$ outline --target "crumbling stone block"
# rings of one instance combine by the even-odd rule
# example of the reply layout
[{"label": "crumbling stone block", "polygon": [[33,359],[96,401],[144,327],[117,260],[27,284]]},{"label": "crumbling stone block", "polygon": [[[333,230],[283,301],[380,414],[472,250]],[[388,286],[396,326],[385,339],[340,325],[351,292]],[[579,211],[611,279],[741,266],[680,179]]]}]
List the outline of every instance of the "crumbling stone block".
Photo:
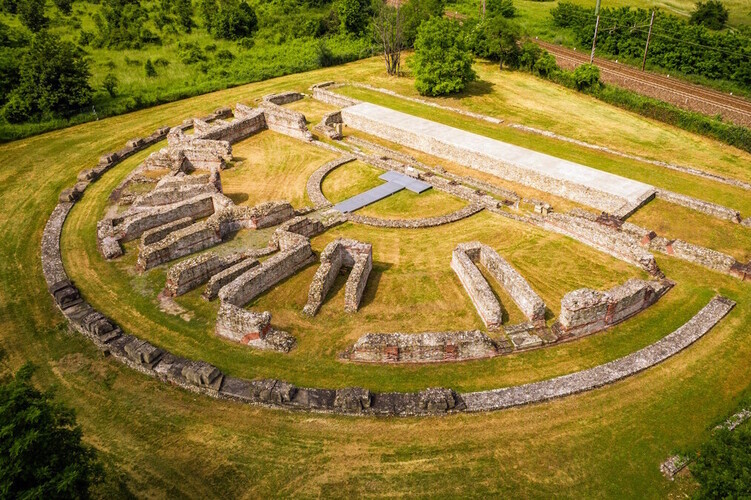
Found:
[{"label": "crumbling stone block", "polygon": [[204,361],[190,361],[182,368],[181,373],[189,383],[199,387],[206,387],[218,390],[221,385],[222,380],[224,376],[216,367]]},{"label": "crumbling stone block", "polygon": [[418,393],[418,407],[423,410],[429,413],[442,413],[453,409],[456,405],[456,400],[454,392],[452,390],[444,388],[428,388]]},{"label": "crumbling stone block", "polygon": [[358,387],[351,387],[337,390],[334,402],[334,408],[344,412],[351,413],[359,412],[370,407],[371,403],[371,395],[369,390]]},{"label": "crumbling stone block", "polygon": [[645,309],[654,303],[672,287],[673,283],[669,280],[655,281],[647,281],[636,279],[631,279],[624,284],[617,286],[605,292],[601,292],[589,289],[579,289],[565,295],[561,302],[560,331],[563,337],[580,336],[600,331],[624,320]]},{"label": "crumbling stone block", "polygon": [[294,385],[286,382],[274,379],[265,379],[252,382],[251,393],[254,398],[262,402],[267,403],[283,404],[290,403],[293,399],[298,390]]},{"label": "crumbling stone block", "polygon": [[498,354],[496,343],[481,331],[469,331],[431,332],[408,334],[410,333],[368,333],[361,337],[346,354],[351,361],[385,363],[413,363],[459,361],[492,357]]}]

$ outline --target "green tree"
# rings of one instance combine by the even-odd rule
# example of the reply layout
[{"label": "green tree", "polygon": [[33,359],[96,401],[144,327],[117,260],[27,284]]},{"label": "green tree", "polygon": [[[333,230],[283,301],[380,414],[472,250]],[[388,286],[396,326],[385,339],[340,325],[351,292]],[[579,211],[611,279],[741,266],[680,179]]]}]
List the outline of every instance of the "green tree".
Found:
[{"label": "green tree", "polygon": [[340,22],[340,27],[343,32],[351,33],[357,35],[364,33],[368,26],[371,14],[370,2],[367,0],[337,0],[334,6]]},{"label": "green tree", "polygon": [[150,78],[156,77],[157,73],[155,68],[151,60],[147,59],[144,66],[146,76]]},{"label": "green tree", "polygon": [[410,0],[400,7],[403,27],[403,39],[405,46],[412,47],[416,38],[418,29],[422,22],[432,17],[443,16],[445,8],[444,0]]},{"label": "green tree", "polygon": [[55,4],[62,14],[66,15],[66,16],[71,14],[73,0],[53,0]]},{"label": "green tree", "polygon": [[214,12],[208,14],[209,4],[202,4],[202,9],[207,9],[204,12],[205,19],[210,21],[209,28],[210,33],[216,38],[222,39],[235,40],[251,36],[258,29],[258,20],[255,12],[247,2],[234,0],[221,0],[217,10],[215,2],[214,5]]},{"label": "green tree", "polygon": [[521,49],[519,45],[521,35],[521,31],[518,25],[500,15],[496,15],[485,19],[470,30],[469,38],[473,53],[477,56],[499,63],[500,67],[517,68],[520,63]]},{"label": "green tree", "polygon": [[49,21],[44,12],[45,4],[45,0],[23,0],[18,3],[17,10],[21,21],[31,32],[36,32],[46,27]]},{"label": "green tree", "polygon": [[695,9],[691,15],[690,22],[692,24],[702,25],[714,30],[719,30],[724,28],[729,18],[729,14],[728,10],[720,0],[708,0],[706,1],[700,1],[696,3]]},{"label": "green tree", "polygon": [[73,411],[55,401],[50,393],[39,392],[31,383],[32,367],[28,362],[7,382],[0,385],[0,494],[5,498],[89,498],[89,487],[101,478],[102,470],[94,451],[82,443],[82,432],[76,421]]},{"label": "green tree", "polygon": [[447,94],[463,90],[467,84],[475,79],[476,75],[472,69],[473,57],[465,42],[465,37],[461,27],[457,22],[441,17],[434,17],[424,22],[419,29],[415,44],[415,53],[410,63],[415,75],[415,86],[420,94],[433,96]]},{"label": "green tree", "polygon": [[709,441],[702,445],[694,461],[690,466],[691,473],[700,485],[697,497],[703,499],[728,498],[751,498],[751,431],[746,424],[731,431],[723,428],[715,431]]},{"label": "green tree", "polygon": [[486,16],[492,17],[499,15],[505,18],[513,18],[516,14],[516,10],[512,0],[486,0]]},{"label": "green tree", "polygon": [[33,37],[28,51],[22,60],[19,84],[12,92],[3,112],[7,120],[14,123],[57,117],[68,117],[80,111],[91,102],[91,89],[88,83],[90,75],[88,63],[79,49],[69,42],[61,40],[56,36],[43,31]]}]

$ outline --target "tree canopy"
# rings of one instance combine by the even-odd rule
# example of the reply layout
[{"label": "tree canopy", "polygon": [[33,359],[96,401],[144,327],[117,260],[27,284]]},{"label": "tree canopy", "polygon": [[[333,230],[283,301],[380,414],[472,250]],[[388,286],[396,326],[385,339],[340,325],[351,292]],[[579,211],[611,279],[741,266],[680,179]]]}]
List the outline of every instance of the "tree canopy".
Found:
[{"label": "tree canopy", "polygon": [[703,444],[690,468],[692,474],[701,486],[697,494],[697,498],[749,498],[751,494],[751,431],[746,424],[731,431],[724,428],[717,429],[709,440]]},{"label": "tree canopy", "polygon": [[690,22],[692,24],[702,25],[714,30],[719,30],[724,28],[729,18],[729,14],[728,10],[720,0],[697,1],[695,9],[691,15]]},{"label": "tree canopy", "polygon": [[31,383],[33,367],[27,363],[8,381],[0,386],[0,495],[4,498],[88,498],[89,487],[101,477],[101,467],[93,450],[82,443],[82,432],[72,411],[54,400],[51,394],[40,392]]},{"label": "tree canopy", "polygon": [[57,117],[68,117],[80,111],[91,102],[92,90],[87,82],[90,76],[88,63],[79,49],[72,44],[44,31],[34,36],[20,66],[20,74],[18,84],[12,91],[3,112],[8,121],[14,123]]},{"label": "tree canopy", "polygon": [[465,35],[461,27],[457,22],[441,17],[434,17],[422,23],[419,29],[415,44],[415,53],[410,63],[415,75],[415,85],[420,94],[433,96],[447,94],[463,90],[469,82],[473,81],[477,77],[472,68],[473,57],[465,40]]}]

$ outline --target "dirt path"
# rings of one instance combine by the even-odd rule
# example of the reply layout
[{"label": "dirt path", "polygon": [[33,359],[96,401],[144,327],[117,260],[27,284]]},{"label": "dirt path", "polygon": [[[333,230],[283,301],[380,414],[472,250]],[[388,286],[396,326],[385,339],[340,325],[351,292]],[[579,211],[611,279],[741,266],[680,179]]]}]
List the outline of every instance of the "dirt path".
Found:
[{"label": "dirt path", "polygon": [[[601,77],[604,82],[620,86],[639,93],[665,101],[680,107],[710,115],[721,115],[724,119],[743,126],[751,127],[751,101],[676,79],[649,72],[644,72],[632,67],[601,58],[595,58],[595,62],[601,71]],[[559,66],[566,69],[573,69],[581,64],[589,62],[589,51],[585,53],[540,41],[536,42],[554,55]]]}]

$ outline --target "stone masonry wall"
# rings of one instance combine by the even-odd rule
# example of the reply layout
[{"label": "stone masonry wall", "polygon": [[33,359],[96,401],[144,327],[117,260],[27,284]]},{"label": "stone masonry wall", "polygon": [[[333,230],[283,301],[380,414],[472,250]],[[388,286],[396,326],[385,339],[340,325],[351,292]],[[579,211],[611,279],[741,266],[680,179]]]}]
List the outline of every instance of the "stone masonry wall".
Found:
[{"label": "stone masonry wall", "polygon": [[242,253],[234,253],[224,256],[220,256],[212,252],[208,252],[193,258],[184,260],[168,269],[164,291],[171,296],[179,296],[207,282],[216,274],[239,263],[245,264],[248,259],[248,268],[258,265],[258,261],[254,259],[249,259]]},{"label": "stone masonry wall", "polygon": [[726,220],[736,223],[740,223],[742,219],[740,213],[736,210],[716,204],[697,199],[692,197],[660,189],[656,194],[658,198],[698,211],[719,219]]},{"label": "stone masonry wall", "polygon": [[259,265],[259,261],[253,258],[247,258],[214,274],[209,279],[207,285],[202,296],[205,300],[212,300],[216,298],[221,288],[225,286],[244,273],[253,268]]},{"label": "stone masonry wall", "polygon": [[652,281],[647,281],[636,279],[631,279],[624,284],[617,286],[605,292],[601,292],[585,288],[573,291],[565,295],[561,302],[561,311],[559,319],[560,332],[561,338],[577,337],[597,332],[623,321],[652,305],[674,285],[670,280]]},{"label": "stone masonry wall", "polygon": [[331,91],[332,88],[336,88],[338,85],[333,82],[324,82],[312,86],[311,89],[313,98],[336,107],[342,108],[354,105],[360,102],[358,100],[346,97]]},{"label": "stone masonry wall", "polygon": [[[509,162],[502,162],[496,158],[464,149],[460,149],[434,138],[428,134],[413,132],[407,132],[392,126],[382,124],[358,113],[352,113],[345,107],[341,112],[345,125],[364,131],[375,136],[420,150],[435,156],[467,166],[479,171],[502,177],[507,180],[518,183],[612,213],[620,213],[624,211],[624,205],[632,206],[627,200],[578,184],[561,179],[557,179],[529,169],[520,168]],[[641,205],[649,199],[645,198],[640,203]]]},{"label": "stone masonry wall", "polygon": [[305,314],[313,316],[317,313],[334,283],[342,267],[351,269],[345,288],[345,311],[351,313],[357,311],[369,274],[372,269],[372,245],[354,240],[339,238],[328,244],[324,249],[320,257],[321,263],[312,281],[309,289],[308,300],[303,310]]},{"label": "stone masonry wall", "polygon": [[220,290],[218,295],[220,300],[228,302],[239,307],[243,306],[276,284],[297,272],[314,261],[315,257],[307,239],[298,235],[294,235],[298,244],[287,246],[287,242],[283,242],[284,246],[280,245],[280,252],[270,257],[259,266],[245,272]]},{"label": "stone masonry wall", "polygon": [[485,325],[491,331],[499,329],[502,323],[502,310],[501,305],[484,277],[474,263],[469,254],[475,255],[475,259],[479,258],[480,244],[459,244],[452,253],[451,267],[456,273],[463,285]]},{"label": "stone masonry wall", "polygon": [[408,334],[400,333],[369,333],[361,337],[345,355],[352,361],[378,363],[415,363],[459,361],[492,357],[498,354],[495,342],[485,334],[479,331],[469,331],[433,332]]},{"label": "stone masonry wall", "polygon": [[304,99],[305,95],[301,93],[293,91],[284,92],[262,96],[264,101],[268,101],[274,104],[279,105],[283,105],[298,101]]},{"label": "stone masonry wall", "polygon": [[546,305],[542,299],[532,289],[526,280],[504,259],[493,249],[486,245],[481,245],[479,258],[480,262],[501,285],[509,295],[529,321],[538,326],[544,326]]},{"label": "stone masonry wall", "polygon": [[309,198],[317,209],[327,207],[332,205],[324,195],[321,190],[321,184],[325,176],[332,171],[342,165],[355,160],[354,156],[345,154],[336,159],[326,163],[316,170],[310,177],[307,182],[306,188]]},{"label": "stone masonry wall", "polygon": [[259,108],[263,110],[268,129],[280,133],[308,142],[312,141],[313,137],[307,127],[305,116],[301,113],[293,110],[284,108],[269,101],[260,101]]}]

